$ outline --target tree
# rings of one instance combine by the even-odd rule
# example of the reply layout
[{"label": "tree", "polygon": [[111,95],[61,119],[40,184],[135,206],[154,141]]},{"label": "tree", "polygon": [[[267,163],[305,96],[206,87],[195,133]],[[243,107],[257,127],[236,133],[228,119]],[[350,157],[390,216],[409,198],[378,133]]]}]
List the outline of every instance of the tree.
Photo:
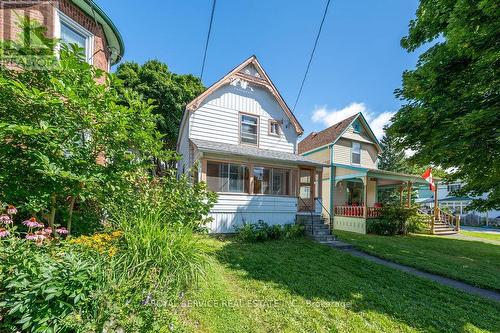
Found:
[{"label": "tree", "polygon": [[379,160],[378,168],[384,170],[403,173],[411,173],[408,163],[407,158],[403,149],[397,145],[397,140],[394,136],[387,132],[387,127],[384,127],[384,135],[380,143],[382,147],[382,153]]},{"label": "tree", "polygon": [[415,151],[410,161],[419,165],[435,165],[447,170],[451,170],[447,180],[462,180],[466,184],[459,193],[474,196],[489,193],[488,199],[475,199],[472,208],[481,210],[500,209],[500,136],[498,130],[500,126],[500,13],[499,2],[492,0],[473,1],[443,0],[421,0],[415,19],[410,22],[408,35],[402,39],[401,44],[409,53],[433,41],[432,46],[421,55],[415,69],[403,73],[403,86],[395,92],[405,103],[393,118],[393,122],[389,129],[389,133],[398,139],[398,147]]},{"label": "tree", "polygon": [[[0,66],[0,148],[0,199],[20,206],[25,210],[46,220],[52,228],[56,220],[56,212],[66,212],[69,216],[66,222],[70,228],[72,211],[76,200],[103,199],[120,190],[128,180],[127,175],[151,167],[151,156],[162,156],[161,136],[156,129],[156,116],[152,114],[153,106],[142,100],[136,93],[123,91],[121,96],[111,88],[114,77],[82,61],[82,54],[73,46],[69,48],[62,46],[59,61],[49,62],[53,67],[40,68],[24,67],[13,69]],[[127,105],[119,104],[122,98],[126,99]],[[98,79],[105,80],[105,84],[96,83]]]},{"label": "tree", "polygon": [[140,94],[145,100],[152,99],[154,107],[154,114],[159,115],[157,123],[157,128],[163,135],[164,148],[170,150],[176,150],[176,146],[179,129],[180,124],[186,104],[202,93],[205,89],[200,79],[192,75],[182,75],[170,72],[167,65],[157,60],[151,60],[141,65],[131,62],[125,62],[118,67],[116,74],[121,81],[116,83],[118,89],[128,88],[133,90]]}]

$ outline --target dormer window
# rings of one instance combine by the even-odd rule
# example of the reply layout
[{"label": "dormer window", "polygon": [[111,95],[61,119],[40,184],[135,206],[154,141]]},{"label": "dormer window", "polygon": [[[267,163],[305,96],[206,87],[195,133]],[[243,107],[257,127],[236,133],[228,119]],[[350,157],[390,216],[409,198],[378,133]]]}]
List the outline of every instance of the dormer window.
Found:
[{"label": "dormer window", "polygon": [[280,122],[276,120],[270,120],[269,123],[269,135],[279,136],[281,133],[281,131]]},{"label": "dormer window", "polygon": [[245,114],[240,114],[240,142],[245,144],[258,145],[258,117]]},{"label": "dormer window", "polygon": [[351,160],[352,164],[360,164],[361,154],[361,146],[359,142],[352,142],[351,155]]}]

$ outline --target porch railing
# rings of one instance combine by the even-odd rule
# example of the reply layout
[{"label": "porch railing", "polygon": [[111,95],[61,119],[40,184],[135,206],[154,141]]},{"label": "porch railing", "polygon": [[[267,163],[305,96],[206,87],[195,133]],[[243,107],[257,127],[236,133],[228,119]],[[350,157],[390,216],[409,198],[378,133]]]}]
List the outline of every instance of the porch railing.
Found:
[{"label": "porch railing", "polygon": [[[354,217],[359,217],[361,218],[365,216],[365,207],[363,206],[335,206],[335,215],[337,216]],[[376,207],[367,207],[366,216],[368,218],[373,218],[378,217],[382,214],[380,208]]]}]

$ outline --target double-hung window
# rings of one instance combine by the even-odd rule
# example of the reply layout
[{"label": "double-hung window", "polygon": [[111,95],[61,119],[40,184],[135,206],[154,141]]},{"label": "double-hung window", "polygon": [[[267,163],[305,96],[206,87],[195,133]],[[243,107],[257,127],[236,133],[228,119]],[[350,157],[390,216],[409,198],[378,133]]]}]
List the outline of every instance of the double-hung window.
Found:
[{"label": "double-hung window", "polygon": [[270,120],[269,123],[269,135],[279,136],[281,133],[280,126],[280,122],[276,120]]},{"label": "double-hung window", "polygon": [[351,155],[351,160],[352,164],[360,164],[361,156],[361,146],[359,142],[352,142]]},{"label": "double-hung window", "polygon": [[258,145],[258,117],[248,115],[244,114],[240,114],[240,142],[246,144]]},{"label": "double-hung window", "polygon": [[209,161],[207,164],[207,172],[206,170],[208,188],[213,191],[218,192],[248,193],[249,187],[249,171],[247,166],[238,164],[215,162]]}]

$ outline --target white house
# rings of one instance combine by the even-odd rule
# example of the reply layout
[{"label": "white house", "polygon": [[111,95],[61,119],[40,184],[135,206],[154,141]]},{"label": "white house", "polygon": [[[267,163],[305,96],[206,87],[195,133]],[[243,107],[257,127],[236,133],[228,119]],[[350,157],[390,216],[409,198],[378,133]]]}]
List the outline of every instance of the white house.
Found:
[{"label": "white house", "polygon": [[253,55],[235,68],[187,105],[180,127],[177,149],[183,158],[178,162],[178,173],[193,172],[193,181],[206,181],[210,189],[218,193],[218,200],[210,214],[214,221],[208,226],[211,232],[221,233],[232,232],[234,226],[247,222],[251,223],[262,220],[270,224],[280,224],[295,223],[296,215],[306,211],[320,213],[315,199],[321,195],[321,188],[318,181],[321,177],[323,163],[297,154],[297,138],[303,133],[303,129],[258,61]]}]

